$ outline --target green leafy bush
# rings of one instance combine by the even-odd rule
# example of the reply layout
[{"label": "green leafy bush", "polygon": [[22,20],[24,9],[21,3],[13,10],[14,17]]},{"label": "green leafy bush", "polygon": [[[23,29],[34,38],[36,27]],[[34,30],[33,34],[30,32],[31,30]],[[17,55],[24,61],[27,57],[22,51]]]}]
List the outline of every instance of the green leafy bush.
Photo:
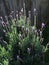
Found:
[{"label": "green leafy bush", "polygon": [[[14,20],[12,20],[12,22],[11,22],[12,24],[11,24],[10,29],[11,31],[9,31],[6,34],[9,39],[9,41],[8,44],[6,45],[6,48],[4,46],[1,46],[1,44],[0,44],[0,63],[1,65],[33,65],[34,64],[34,65],[41,65],[42,64],[42,65],[45,65],[46,64],[47,65],[47,62],[44,59],[45,58],[45,52],[47,53],[47,51],[45,51],[46,48],[45,47],[44,45],[42,45],[40,39],[42,39],[40,38],[39,34],[37,34],[38,33],[37,30],[35,26],[32,27],[32,26],[29,25],[27,27],[25,23],[25,18],[24,18],[24,21],[23,21],[23,19],[20,19],[18,23],[20,27],[21,26],[21,29],[19,29],[20,32],[18,33],[18,31],[17,31],[17,26]],[[24,27],[22,28],[22,24]],[[24,34],[24,37],[23,37],[23,34]],[[22,29],[24,30],[22,31]],[[22,23],[22,22],[24,22]],[[27,28],[27,30],[26,29]],[[19,34],[21,34],[19,35]],[[17,22],[17,21],[16,21]],[[47,55],[47,54],[46,55]]]}]

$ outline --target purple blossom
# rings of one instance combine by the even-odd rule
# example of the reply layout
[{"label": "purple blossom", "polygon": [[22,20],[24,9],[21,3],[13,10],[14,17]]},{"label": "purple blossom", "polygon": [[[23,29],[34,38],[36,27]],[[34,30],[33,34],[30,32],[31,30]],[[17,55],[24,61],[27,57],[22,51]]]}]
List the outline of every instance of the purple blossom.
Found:
[{"label": "purple blossom", "polygon": [[23,7],[21,10],[22,14],[23,12]]},{"label": "purple blossom", "polygon": [[36,8],[34,8],[34,13],[36,10]]},{"label": "purple blossom", "polygon": [[42,22],[42,28],[46,27],[45,26],[45,23]]},{"label": "purple blossom", "polygon": [[3,19],[1,15],[0,19]]},{"label": "purple blossom", "polygon": [[1,15],[0,20],[3,21],[3,17]]}]

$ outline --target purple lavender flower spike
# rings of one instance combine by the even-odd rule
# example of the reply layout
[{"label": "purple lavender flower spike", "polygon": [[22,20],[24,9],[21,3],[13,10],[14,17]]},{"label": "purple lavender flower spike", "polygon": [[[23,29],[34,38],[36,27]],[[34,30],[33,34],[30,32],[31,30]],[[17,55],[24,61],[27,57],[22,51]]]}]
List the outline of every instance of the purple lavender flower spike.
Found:
[{"label": "purple lavender flower spike", "polygon": [[2,15],[0,18],[1,19],[2,19]]},{"label": "purple lavender flower spike", "polygon": [[23,12],[23,7],[21,10],[22,14]]},{"label": "purple lavender flower spike", "polygon": [[45,26],[45,23],[42,22],[42,28],[46,27]]},{"label": "purple lavender flower spike", "polygon": [[36,12],[36,8],[34,8],[34,12]]},{"label": "purple lavender flower spike", "polygon": [[3,21],[3,17],[1,16],[0,15],[0,20]]}]

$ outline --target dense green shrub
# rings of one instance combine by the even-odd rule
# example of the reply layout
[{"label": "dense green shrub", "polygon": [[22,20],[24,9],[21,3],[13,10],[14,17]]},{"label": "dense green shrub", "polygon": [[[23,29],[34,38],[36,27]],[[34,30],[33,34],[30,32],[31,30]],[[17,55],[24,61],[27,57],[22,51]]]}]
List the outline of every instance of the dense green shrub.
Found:
[{"label": "dense green shrub", "polygon": [[[34,25],[33,27],[29,25],[27,26],[25,25],[27,24],[23,23],[24,24],[22,28],[22,26],[22,22],[20,19],[19,22],[21,24],[19,24],[18,27],[17,27],[15,21],[13,20],[12,19],[12,23],[10,27],[11,31],[8,31],[6,34],[9,40],[6,45],[6,47],[5,47],[0,44],[0,64],[3,65],[34,65],[32,64],[37,65],[42,65],[40,64],[45,65],[45,64],[48,65],[49,63],[49,61],[47,64],[47,60],[49,59],[48,57],[49,53],[48,54],[47,56],[47,50],[49,52],[47,48],[43,45],[41,44],[41,40],[42,41],[38,32],[37,31],[36,27]],[[19,26],[21,26],[21,27],[19,30],[19,34],[17,29]],[[27,28],[27,31],[26,29]]]}]

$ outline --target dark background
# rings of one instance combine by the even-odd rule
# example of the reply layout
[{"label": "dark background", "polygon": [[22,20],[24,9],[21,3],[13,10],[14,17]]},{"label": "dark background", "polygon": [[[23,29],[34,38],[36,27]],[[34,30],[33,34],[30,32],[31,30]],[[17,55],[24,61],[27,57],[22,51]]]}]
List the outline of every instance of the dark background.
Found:
[{"label": "dark background", "polygon": [[21,11],[21,7],[22,9],[25,1],[26,16],[28,17],[28,11],[31,11],[31,22],[33,26],[34,14],[34,8],[36,8],[36,10],[37,16],[36,14],[37,18],[37,28],[40,28],[41,26],[42,21],[43,22],[47,25],[46,26],[43,32],[43,37],[45,38],[44,41],[45,43],[49,42],[49,0],[0,0],[0,16],[2,16],[5,21],[5,16],[7,15],[8,17],[11,11],[12,11],[16,12],[18,9],[19,13]]}]

